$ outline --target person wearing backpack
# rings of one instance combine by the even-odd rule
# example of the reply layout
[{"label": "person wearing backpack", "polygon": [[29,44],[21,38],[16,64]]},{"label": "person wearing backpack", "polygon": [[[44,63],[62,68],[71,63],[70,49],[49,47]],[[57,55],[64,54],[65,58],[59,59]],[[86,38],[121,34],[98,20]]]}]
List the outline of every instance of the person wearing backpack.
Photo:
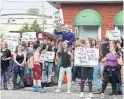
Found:
[{"label": "person wearing backpack", "polygon": [[11,52],[8,48],[7,50],[6,44],[4,41],[1,45],[1,51],[0,55],[1,61],[1,80],[3,76],[3,83],[4,85],[3,86],[5,90],[8,90],[8,68],[10,64],[9,63],[10,59],[11,61]]},{"label": "person wearing backpack", "polygon": [[[68,47],[67,42],[63,42],[62,47],[61,55],[61,62],[59,74],[58,87],[55,91],[55,93],[59,93],[62,91],[60,89],[62,85],[63,77],[66,71],[67,77],[67,92],[70,93],[71,93],[70,89],[71,85],[71,80],[72,76],[71,71],[71,61],[73,60],[73,56],[71,52],[68,52]],[[57,54],[57,57],[60,57],[58,56]],[[59,59],[60,59],[60,58],[57,58]]]}]

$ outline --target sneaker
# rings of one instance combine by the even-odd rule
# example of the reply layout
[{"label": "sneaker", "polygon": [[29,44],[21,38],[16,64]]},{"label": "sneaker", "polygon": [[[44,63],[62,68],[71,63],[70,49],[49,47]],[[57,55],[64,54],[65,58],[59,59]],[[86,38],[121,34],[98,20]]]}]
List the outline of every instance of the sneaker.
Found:
[{"label": "sneaker", "polygon": [[100,94],[101,93],[99,88],[96,92],[93,93],[96,94]]},{"label": "sneaker", "polygon": [[118,95],[123,95],[123,92],[122,91],[118,91]]},{"label": "sneaker", "polygon": [[85,97],[84,96],[83,92],[81,92],[80,95],[81,98]]},{"label": "sneaker", "polygon": [[47,91],[41,87],[40,87],[38,91],[41,93],[45,93]]},{"label": "sneaker", "polygon": [[68,88],[67,93],[70,94],[71,94],[71,92]]},{"label": "sneaker", "polygon": [[92,98],[94,97],[92,93],[89,93],[89,97]]},{"label": "sneaker", "polygon": [[12,90],[18,90],[18,88],[17,87],[13,87]]},{"label": "sneaker", "polygon": [[9,90],[7,89],[9,88],[4,86],[4,90]]},{"label": "sneaker", "polygon": [[101,98],[104,99],[104,95],[105,94],[101,93]]},{"label": "sneaker", "polygon": [[38,88],[37,87],[33,87],[33,92],[38,92]]},{"label": "sneaker", "polygon": [[113,99],[117,99],[116,95],[113,95]]},{"label": "sneaker", "polygon": [[73,80],[71,84],[74,85],[74,81]]},{"label": "sneaker", "polygon": [[60,93],[61,92],[60,89],[56,89],[55,92],[56,93]]}]

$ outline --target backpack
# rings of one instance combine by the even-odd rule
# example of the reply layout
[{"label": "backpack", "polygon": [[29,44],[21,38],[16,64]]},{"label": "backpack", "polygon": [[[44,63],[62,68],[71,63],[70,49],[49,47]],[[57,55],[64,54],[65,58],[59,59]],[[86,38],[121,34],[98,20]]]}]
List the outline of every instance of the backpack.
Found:
[{"label": "backpack", "polygon": [[32,79],[31,75],[27,74],[24,76],[24,83],[25,87],[32,87],[33,85],[33,77]]},{"label": "backpack", "polygon": [[24,88],[25,87],[24,83],[20,78],[20,80],[17,84],[18,89]]}]

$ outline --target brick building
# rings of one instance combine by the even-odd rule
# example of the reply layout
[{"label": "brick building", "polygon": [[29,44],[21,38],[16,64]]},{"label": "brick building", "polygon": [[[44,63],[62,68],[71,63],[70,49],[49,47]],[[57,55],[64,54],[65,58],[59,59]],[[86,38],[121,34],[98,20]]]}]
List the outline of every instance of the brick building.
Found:
[{"label": "brick building", "polygon": [[58,9],[62,9],[63,11],[64,20],[64,24],[71,24],[73,32],[77,34],[77,37],[81,39],[82,38],[92,37],[94,38],[98,37],[100,38],[105,36],[106,32],[106,30],[113,30],[115,29],[120,30],[121,34],[122,37],[123,33],[123,28],[124,24],[123,15],[124,14],[123,7],[123,0],[57,0],[48,0],[49,4],[50,3]]}]

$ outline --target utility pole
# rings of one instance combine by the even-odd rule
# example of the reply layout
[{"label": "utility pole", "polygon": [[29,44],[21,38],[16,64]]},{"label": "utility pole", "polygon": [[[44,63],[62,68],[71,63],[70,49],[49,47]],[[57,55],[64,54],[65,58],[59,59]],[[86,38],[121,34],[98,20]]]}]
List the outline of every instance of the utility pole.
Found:
[{"label": "utility pole", "polygon": [[44,13],[44,1],[43,3],[42,10],[43,10],[42,14],[43,18],[43,33],[44,31],[44,24],[45,20]]}]

